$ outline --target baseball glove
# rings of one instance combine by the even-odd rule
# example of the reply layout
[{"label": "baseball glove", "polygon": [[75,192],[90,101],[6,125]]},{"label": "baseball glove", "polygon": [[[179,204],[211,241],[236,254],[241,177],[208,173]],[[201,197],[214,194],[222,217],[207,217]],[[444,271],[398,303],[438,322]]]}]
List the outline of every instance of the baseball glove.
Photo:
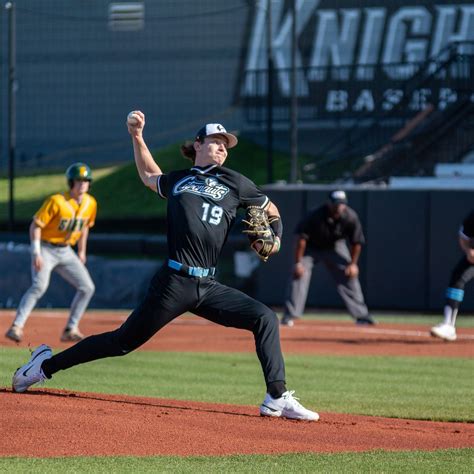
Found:
[{"label": "baseball glove", "polygon": [[249,206],[246,213],[246,217],[243,221],[245,227],[242,232],[248,236],[251,248],[254,250],[262,261],[266,262],[271,254],[276,241],[275,235],[272,229],[266,212],[261,208],[253,206]]}]

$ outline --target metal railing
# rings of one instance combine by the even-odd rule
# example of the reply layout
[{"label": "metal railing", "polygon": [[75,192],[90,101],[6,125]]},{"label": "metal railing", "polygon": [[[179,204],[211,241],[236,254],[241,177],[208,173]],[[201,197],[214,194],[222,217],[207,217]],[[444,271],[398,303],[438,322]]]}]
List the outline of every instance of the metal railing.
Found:
[{"label": "metal railing", "polygon": [[[410,106],[416,91],[425,90],[433,90],[442,78],[443,90],[450,93],[434,107],[439,111],[447,110],[449,115],[450,105],[456,102],[462,102],[474,100],[474,42],[451,43],[435,57],[421,64],[412,65],[416,68],[416,73],[402,85],[403,94],[400,100],[391,107],[378,107],[376,113],[366,113],[359,117],[348,129],[342,130],[328,143],[316,152],[323,158],[313,165],[313,169],[316,167],[320,168],[330,163],[341,160],[348,161],[348,168],[354,168],[356,162],[367,157],[372,158],[372,153],[366,153],[366,150],[376,151],[380,146],[398,141],[396,133],[387,140],[387,132],[383,130],[392,118],[395,125],[398,119],[403,119],[398,122],[398,129],[402,129],[408,121],[412,120],[425,109],[433,106],[432,102],[427,98],[420,108]],[[306,168],[311,170],[311,163]]]}]

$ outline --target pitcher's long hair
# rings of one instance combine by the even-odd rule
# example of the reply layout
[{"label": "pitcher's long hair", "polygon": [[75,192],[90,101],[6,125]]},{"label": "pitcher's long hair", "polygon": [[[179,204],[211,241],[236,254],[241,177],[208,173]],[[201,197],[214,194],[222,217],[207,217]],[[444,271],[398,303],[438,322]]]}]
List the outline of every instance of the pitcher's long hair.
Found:
[{"label": "pitcher's long hair", "polygon": [[[196,151],[194,148],[194,142],[186,141],[185,143],[181,145],[180,150],[181,153],[184,158],[191,160],[194,165],[196,156]],[[204,137],[200,137],[195,140],[201,142],[199,143],[204,143]]]}]

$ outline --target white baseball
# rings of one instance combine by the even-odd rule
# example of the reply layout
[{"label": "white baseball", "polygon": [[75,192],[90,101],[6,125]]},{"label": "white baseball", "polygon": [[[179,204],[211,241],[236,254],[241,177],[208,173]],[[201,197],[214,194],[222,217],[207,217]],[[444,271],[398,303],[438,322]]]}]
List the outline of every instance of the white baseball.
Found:
[{"label": "white baseball", "polygon": [[130,112],[127,117],[127,123],[130,125],[137,125],[139,120],[138,116],[136,113],[132,112]]}]

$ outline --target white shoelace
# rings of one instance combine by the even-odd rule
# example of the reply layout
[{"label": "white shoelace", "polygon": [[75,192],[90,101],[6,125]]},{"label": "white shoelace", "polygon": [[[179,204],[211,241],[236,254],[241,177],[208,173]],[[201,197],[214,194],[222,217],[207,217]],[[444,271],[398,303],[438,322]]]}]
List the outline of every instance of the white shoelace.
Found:
[{"label": "white shoelace", "polygon": [[47,379],[47,378],[44,373],[42,369],[40,369],[39,374],[39,378],[38,382],[36,382],[38,385],[43,386],[45,383]]},{"label": "white shoelace", "polygon": [[289,391],[288,394],[284,396],[285,399],[291,403],[299,408],[305,408],[298,402],[299,398],[293,396],[293,394],[296,392],[293,390],[291,391]]}]

